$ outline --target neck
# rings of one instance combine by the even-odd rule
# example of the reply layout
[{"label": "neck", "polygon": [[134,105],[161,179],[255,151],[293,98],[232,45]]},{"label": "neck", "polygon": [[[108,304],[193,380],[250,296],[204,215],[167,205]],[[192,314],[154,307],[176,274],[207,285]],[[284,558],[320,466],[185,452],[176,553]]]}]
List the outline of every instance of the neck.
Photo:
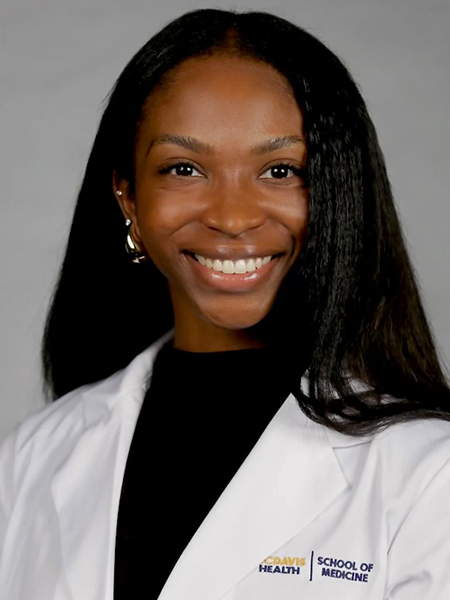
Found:
[{"label": "neck", "polygon": [[173,344],[175,348],[193,352],[215,352],[256,348],[261,348],[267,345],[249,329],[241,330],[234,330],[211,326],[205,328],[201,328],[190,322],[188,327],[183,323],[177,323],[175,320],[174,342]]}]

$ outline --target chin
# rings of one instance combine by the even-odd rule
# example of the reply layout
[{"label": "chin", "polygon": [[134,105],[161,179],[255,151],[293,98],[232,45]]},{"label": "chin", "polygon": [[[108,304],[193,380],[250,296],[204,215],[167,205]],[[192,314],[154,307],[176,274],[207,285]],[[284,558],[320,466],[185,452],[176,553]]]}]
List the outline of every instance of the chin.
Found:
[{"label": "chin", "polygon": [[211,324],[222,329],[237,330],[241,330],[248,329],[258,324],[265,318],[269,311],[260,311],[244,312],[234,311],[228,314],[226,312],[222,312],[219,314],[211,314],[203,313],[202,318]]}]

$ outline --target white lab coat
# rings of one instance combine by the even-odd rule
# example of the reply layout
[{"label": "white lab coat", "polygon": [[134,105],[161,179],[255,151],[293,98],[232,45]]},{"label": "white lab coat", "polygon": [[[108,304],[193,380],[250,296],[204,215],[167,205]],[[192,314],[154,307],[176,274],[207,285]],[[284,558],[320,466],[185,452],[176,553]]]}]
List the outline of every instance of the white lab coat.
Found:
[{"label": "white lab coat", "polygon": [[[434,420],[397,425],[369,438],[351,438],[332,431],[307,419],[291,394],[280,408],[175,565],[159,600],[444,600],[450,597],[450,423]],[[120,493],[128,452],[154,358],[171,331],[120,371],[102,382],[77,389],[24,421],[4,443],[0,453],[1,517],[3,545],[0,566],[0,592],[5,600],[112,600],[116,525]],[[157,548],[149,563],[149,575],[172,556],[158,555]],[[167,536],[177,535],[167,521]],[[170,422],[160,424],[170,430]]]}]

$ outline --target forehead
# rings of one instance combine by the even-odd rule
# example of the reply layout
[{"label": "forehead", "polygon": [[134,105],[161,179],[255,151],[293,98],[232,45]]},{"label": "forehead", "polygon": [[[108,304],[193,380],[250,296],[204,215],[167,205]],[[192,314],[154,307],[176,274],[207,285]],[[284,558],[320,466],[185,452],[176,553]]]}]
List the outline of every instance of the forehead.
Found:
[{"label": "forehead", "polygon": [[[161,80],[159,88],[169,93],[183,85],[213,82],[217,83],[221,80],[227,80],[230,85],[235,84],[239,81],[241,85],[246,81],[250,83],[257,81],[267,89],[272,88],[277,88],[281,94],[287,94],[293,96],[292,89],[287,78],[271,65],[261,60],[246,57],[222,55],[218,55],[193,57],[185,60],[181,63],[167,72]],[[231,76],[237,77],[236,81],[227,79]]]},{"label": "forehead", "polygon": [[[288,127],[299,133],[302,128],[301,114],[289,81],[272,66],[264,62],[246,58],[223,56],[208,56],[188,59],[167,73],[146,101],[143,117],[152,128],[164,127],[174,130],[187,124],[204,129],[228,126],[275,129]],[[274,134],[283,133],[274,130]]]}]

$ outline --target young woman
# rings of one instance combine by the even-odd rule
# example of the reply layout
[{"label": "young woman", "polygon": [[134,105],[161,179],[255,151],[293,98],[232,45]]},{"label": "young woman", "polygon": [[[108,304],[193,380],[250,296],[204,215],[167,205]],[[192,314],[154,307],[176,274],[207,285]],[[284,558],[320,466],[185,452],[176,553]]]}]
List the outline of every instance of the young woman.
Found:
[{"label": "young woman", "polygon": [[1,491],[2,545],[0,585],[8,600],[106,600],[144,597],[165,600],[343,599],[400,600],[444,598],[449,589],[450,525],[447,508],[450,486],[450,390],[439,363],[405,246],[376,134],[356,85],[339,59],[315,38],[292,23],[267,13],[207,9],[187,12],[156,34],[127,65],[112,91],[88,163],[44,337],[43,354],[47,387],[56,402],[20,424],[1,449]]}]

